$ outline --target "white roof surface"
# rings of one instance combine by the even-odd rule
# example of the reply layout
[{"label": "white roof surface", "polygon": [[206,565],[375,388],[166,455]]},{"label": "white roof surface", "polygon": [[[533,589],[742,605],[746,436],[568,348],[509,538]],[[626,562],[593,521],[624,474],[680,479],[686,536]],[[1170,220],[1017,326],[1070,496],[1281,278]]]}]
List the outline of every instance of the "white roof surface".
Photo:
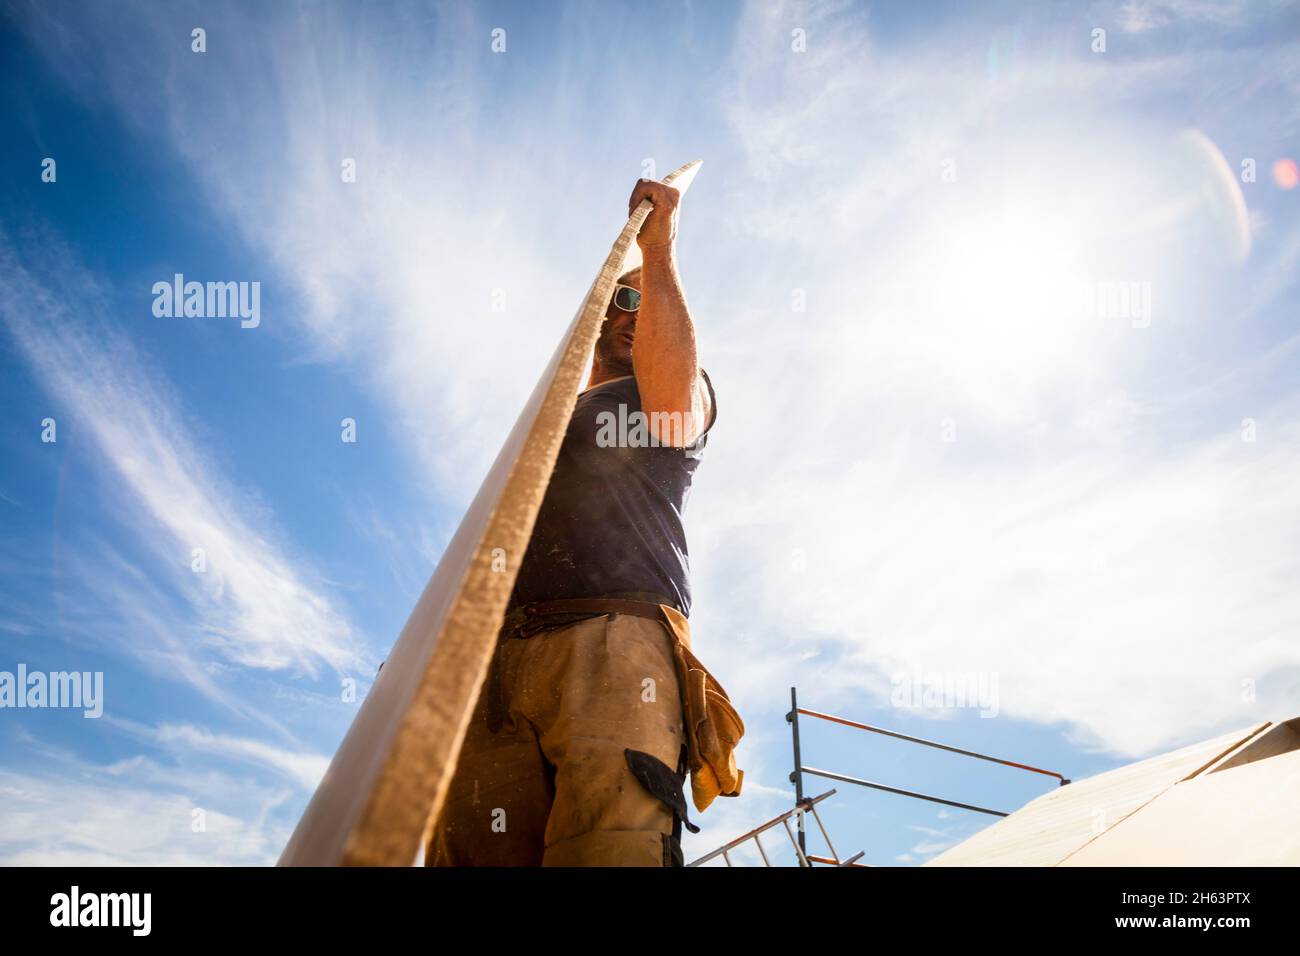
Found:
[{"label": "white roof surface", "polygon": [[1280,724],[1265,722],[1070,784],[1040,796],[1007,817],[927,862],[928,866],[1181,865],[1300,865],[1300,828],[1295,825],[1295,809],[1300,803],[1300,722],[1299,718]]}]

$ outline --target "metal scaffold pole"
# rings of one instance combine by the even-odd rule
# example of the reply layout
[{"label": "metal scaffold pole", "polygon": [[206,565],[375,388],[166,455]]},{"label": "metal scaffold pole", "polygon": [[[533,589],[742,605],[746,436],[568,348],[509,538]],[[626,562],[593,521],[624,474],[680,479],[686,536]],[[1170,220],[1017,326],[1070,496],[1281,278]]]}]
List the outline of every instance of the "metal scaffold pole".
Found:
[{"label": "metal scaffold pole", "polygon": [[[797,693],[796,688],[791,687],[791,709],[787,716],[787,720],[792,727],[794,769],[789,778],[795,787],[795,798],[796,806],[803,806],[802,767],[799,733]],[[797,819],[798,831],[798,846],[801,860],[806,858],[806,842],[804,813],[800,812]]]}]

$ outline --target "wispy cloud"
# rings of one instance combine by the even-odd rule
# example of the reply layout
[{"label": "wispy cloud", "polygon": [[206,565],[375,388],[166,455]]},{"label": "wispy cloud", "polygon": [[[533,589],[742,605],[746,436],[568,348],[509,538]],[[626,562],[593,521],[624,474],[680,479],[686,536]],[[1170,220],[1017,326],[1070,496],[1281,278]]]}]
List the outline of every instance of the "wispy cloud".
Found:
[{"label": "wispy cloud", "polygon": [[[273,521],[265,506],[253,501],[190,436],[180,397],[109,322],[107,300],[93,277],[78,268],[70,252],[60,258],[61,266],[40,279],[29,270],[9,237],[0,235],[0,313],[19,350],[37,371],[58,406],[92,439],[115,479],[128,489],[140,518],[141,541],[154,552],[162,568],[171,568],[170,584],[190,601],[195,617],[202,622],[201,640],[222,659],[248,667],[317,673],[321,663],[342,672],[368,666],[344,610],[314,586],[303,562],[296,562],[272,541]],[[191,572],[192,552],[197,548],[205,553],[206,572]],[[119,580],[128,592],[150,583],[127,576]]]},{"label": "wispy cloud", "polygon": [[[0,769],[0,860],[6,865],[108,866],[113,865],[267,865],[274,862],[292,827],[294,807],[315,787],[328,762],[322,755],[279,748],[251,738],[217,733],[186,723],[150,725],[107,716],[104,724],[137,745],[117,749],[136,750],[107,764],[87,759],[59,745],[19,732],[26,760],[21,768]],[[286,783],[264,779],[268,770]]]},{"label": "wispy cloud", "polygon": [[[395,436],[420,477],[416,486],[464,501],[472,495],[580,300],[590,277],[569,272],[561,248],[580,222],[607,244],[609,229],[594,230],[590,210],[602,210],[613,228],[619,220],[621,195],[594,206],[576,182],[556,181],[570,170],[553,142],[532,129],[523,142],[483,104],[493,91],[482,70],[489,28],[469,6],[443,5],[419,11],[394,8],[382,25],[349,7],[319,7],[307,18],[276,10],[198,7],[190,14],[129,5],[114,12],[79,11],[97,24],[69,32],[40,8],[27,9],[31,39],[55,62],[75,65],[63,74],[83,97],[115,107],[143,135],[180,152],[216,222],[229,225],[303,307],[263,318],[266,333],[291,337],[303,358],[342,364],[363,381],[388,417],[359,426]],[[199,15],[212,39],[206,60],[177,42],[172,24],[188,23]],[[105,57],[93,35],[102,29],[114,35],[122,56]],[[356,160],[356,182],[343,182],[343,160]],[[221,106],[212,102],[213,76],[221,76]],[[587,257],[606,252],[595,244]]]},{"label": "wispy cloud", "polygon": [[[1126,0],[1118,9],[1119,21],[1125,31],[1136,33],[1144,32],[1178,22],[1205,23],[1221,26],[1235,26],[1245,21],[1249,5],[1243,0]],[[1281,3],[1273,3],[1274,7],[1280,8],[1289,5],[1285,0]]]},{"label": "wispy cloud", "polygon": [[190,724],[164,724],[156,727],[146,728],[119,721],[118,723],[162,748],[187,754],[209,756],[263,767],[274,771],[309,793],[316,787],[328,766],[330,758],[326,755],[293,751],[271,745],[259,740],[216,733]]},{"label": "wispy cloud", "polygon": [[86,763],[75,766],[75,773],[0,770],[0,795],[5,811],[0,817],[0,859],[8,866],[167,866],[266,865],[273,863],[288,834],[284,823],[271,820],[289,794],[265,789],[247,778],[209,775],[178,781],[145,760],[132,762],[130,783],[123,780],[120,767],[99,767]]}]

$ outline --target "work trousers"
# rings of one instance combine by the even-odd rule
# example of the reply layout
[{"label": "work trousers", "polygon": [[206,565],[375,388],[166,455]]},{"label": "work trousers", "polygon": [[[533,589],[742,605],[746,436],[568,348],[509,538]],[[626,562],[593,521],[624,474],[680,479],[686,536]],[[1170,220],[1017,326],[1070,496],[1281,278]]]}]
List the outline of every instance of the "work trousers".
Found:
[{"label": "work trousers", "polygon": [[445,804],[426,848],[426,866],[681,866],[680,820],[670,804],[685,805],[681,792],[687,766],[682,702],[669,629],[659,621],[623,614],[609,614],[502,642],[476,707]]}]

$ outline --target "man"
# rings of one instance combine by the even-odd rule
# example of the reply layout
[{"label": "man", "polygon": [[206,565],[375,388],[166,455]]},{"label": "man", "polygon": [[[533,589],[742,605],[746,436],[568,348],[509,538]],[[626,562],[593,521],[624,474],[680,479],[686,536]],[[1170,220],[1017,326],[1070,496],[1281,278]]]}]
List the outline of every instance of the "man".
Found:
[{"label": "man", "polygon": [[637,237],[644,264],[620,278],[598,337],[588,386],[579,396],[517,580],[496,655],[470,725],[445,805],[425,853],[428,865],[681,866],[680,828],[689,823],[683,791],[688,751],[673,623],[684,629],[691,598],[682,512],[715,415],[712,387],[698,363],[694,330],[674,259],[680,195],[672,186],[642,179],[629,198],[629,213],[645,198],[654,204]]}]

